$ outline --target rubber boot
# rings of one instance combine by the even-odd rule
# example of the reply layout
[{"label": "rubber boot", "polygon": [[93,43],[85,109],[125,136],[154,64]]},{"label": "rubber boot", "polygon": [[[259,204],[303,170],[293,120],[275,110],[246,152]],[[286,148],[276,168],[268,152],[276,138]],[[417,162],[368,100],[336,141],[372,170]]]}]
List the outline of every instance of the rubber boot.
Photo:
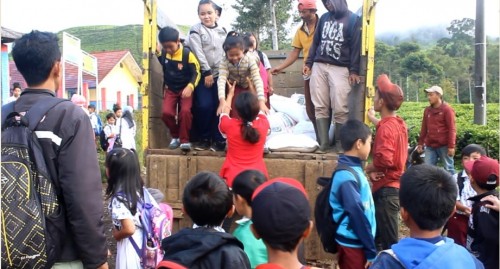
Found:
[{"label": "rubber boot", "polygon": [[316,123],[316,121],[313,122],[313,127],[315,132],[316,140],[318,143],[319,144],[320,142],[317,128]]},{"label": "rubber boot", "polygon": [[319,153],[323,153],[322,154],[326,153],[329,148],[329,140],[328,133],[330,125],[330,120],[327,118],[319,118],[321,119],[316,119],[316,124],[318,135],[317,139],[318,137],[320,148],[315,152]]},{"label": "rubber boot", "polygon": [[335,123],[334,135],[335,147],[335,151],[340,154],[344,153],[344,151],[341,144],[340,137],[340,129],[342,128],[343,124],[337,123]]}]

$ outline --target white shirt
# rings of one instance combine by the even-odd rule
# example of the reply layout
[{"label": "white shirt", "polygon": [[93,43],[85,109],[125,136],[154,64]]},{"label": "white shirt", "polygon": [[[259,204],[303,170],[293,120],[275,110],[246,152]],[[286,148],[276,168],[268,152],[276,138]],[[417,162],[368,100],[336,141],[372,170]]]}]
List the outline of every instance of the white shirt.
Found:
[{"label": "white shirt", "polygon": [[[453,178],[457,184],[458,189],[457,194],[457,201],[458,201],[463,205],[469,208],[473,208],[472,207],[473,202],[469,200],[468,199],[477,195],[476,191],[472,188],[469,177],[465,171],[460,172],[453,175]],[[458,178],[459,176],[464,177],[464,186],[461,194],[460,195],[460,190],[458,186]],[[458,215],[459,214],[465,214],[464,212],[457,210]]]},{"label": "white shirt", "polygon": [[120,136],[122,143],[122,147],[128,149],[136,149],[136,140],[135,142],[136,127],[137,125],[134,120],[134,125],[131,129],[126,119],[120,118],[117,122],[116,129],[117,127],[117,133],[121,135]]}]

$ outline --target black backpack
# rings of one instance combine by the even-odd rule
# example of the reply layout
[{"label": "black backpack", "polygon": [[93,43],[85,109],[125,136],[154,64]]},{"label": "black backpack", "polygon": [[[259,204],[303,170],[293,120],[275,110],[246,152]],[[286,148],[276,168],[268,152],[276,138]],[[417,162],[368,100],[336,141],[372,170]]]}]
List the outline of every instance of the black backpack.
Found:
[{"label": "black backpack", "polygon": [[1,268],[50,268],[59,256],[64,232],[63,210],[58,195],[58,185],[50,176],[35,129],[47,112],[56,105],[67,100],[56,98],[42,98],[24,115],[14,111],[15,102],[2,106],[1,159],[1,211],[2,215],[1,224],[2,233],[1,248]]},{"label": "black backpack", "polygon": [[108,147],[109,147],[109,143],[105,133],[104,130],[108,125],[105,125],[99,133],[99,139],[101,148],[105,151],[107,151]]},{"label": "black backpack", "polygon": [[339,225],[346,216],[345,211],[341,216],[338,222],[333,221],[333,210],[330,205],[329,200],[333,180],[335,173],[341,170],[350,171],[356,179],[358,187],[360,184],[360,180],[356,171],[348,165],[339,163],[333,173],[331,177],[319,177],[316,183],[324,188],[319,193],[316,199],[314,212],[316,227],[318,233],[322,244],[325,251],[333,254],[337,253],[337,246],[338,244],[335,239],[335,236]]}]

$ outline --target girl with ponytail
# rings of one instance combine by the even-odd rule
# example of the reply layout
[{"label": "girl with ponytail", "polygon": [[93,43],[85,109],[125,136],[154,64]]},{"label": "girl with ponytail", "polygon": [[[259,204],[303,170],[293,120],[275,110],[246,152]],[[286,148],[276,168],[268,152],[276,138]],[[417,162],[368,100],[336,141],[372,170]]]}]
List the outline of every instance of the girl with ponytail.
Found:
[{"label": "girl with ponytail", "polygon": [[[244,91],[237,95],[234,105],[238,118],[231,118],[229,115],[231,109],[229,106],[224,107],[220,117],[219,130],[227,139],[227,153],[225,161],[220,172],[220,176],[225,179],[230,188],[232,183],[237,174],[245,170],[254,169],[260,171],[267,177],[268,173],[263,158],[263,152],[267,134],[270,127],[269,122],[266,116],[260,109],[260,103],[256,95],[250,91]],[[225,102],[230,104],[234,96],[236,81],[233,84],[227,83],[229,90]]]}]

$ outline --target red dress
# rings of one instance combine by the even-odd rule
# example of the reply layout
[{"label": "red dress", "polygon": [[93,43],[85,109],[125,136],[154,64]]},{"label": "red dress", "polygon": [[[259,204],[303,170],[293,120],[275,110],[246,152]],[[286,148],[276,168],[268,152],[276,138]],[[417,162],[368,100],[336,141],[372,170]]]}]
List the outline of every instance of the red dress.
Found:
[{"label": "red dress", "polygon": [[270,127],[269,122],[265,114],[260,113],[252,123],[253,128],[257,129],[260,135],[259,141],[257,143],[253,144],[243,139],[241,132],[241,126],[242,122],[240,119],[230,118],[228,114],[223,113],[220,117],[219,129],[223,136],[227,137],[227,143],[228,147],[227,151],[226,158],[220,172],[220,176],[225,179],[229,187],[232,187],[232,182],[237,175],[244,170],[253,169],[261,171],[268,178],[268,174],[263,157],[263,152],[267,134]]}]

